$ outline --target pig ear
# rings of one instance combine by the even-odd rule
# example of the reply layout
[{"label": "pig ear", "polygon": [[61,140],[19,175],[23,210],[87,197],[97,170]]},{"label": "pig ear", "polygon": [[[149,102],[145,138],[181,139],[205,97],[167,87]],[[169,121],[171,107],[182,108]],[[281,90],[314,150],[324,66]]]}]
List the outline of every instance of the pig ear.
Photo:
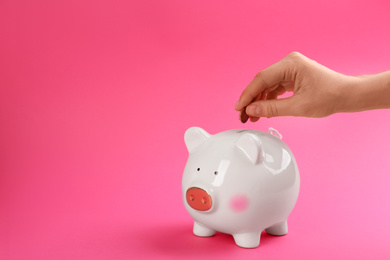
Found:
[{"label": "pig ear", "polygon": [[187,129],[184,136],[184,140],[188,150],[190,153],[208,139],[211,135],[201,128],[197,127],[192,127],[188,129]]},{"label": "pig ear", "polygon": [[254,164],[260,163],[263,159],[264,155],[263,150],[262,143],[259,137],[255,135],[248,133],[247,133],[243,135],[236,141],[235,146]]}]

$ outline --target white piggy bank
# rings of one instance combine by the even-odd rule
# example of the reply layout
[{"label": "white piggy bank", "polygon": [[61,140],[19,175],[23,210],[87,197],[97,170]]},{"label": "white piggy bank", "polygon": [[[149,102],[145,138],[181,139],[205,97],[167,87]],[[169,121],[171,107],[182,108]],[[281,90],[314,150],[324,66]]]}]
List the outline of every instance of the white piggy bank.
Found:
[{"label": "white piggy bank", "polygon": [[287,234],[287,219],[295,204],[298,196],[300,183],[299,172],[293,155],[285,143],[281,141],[281,135],[275,130],[271,128],[269,133],[253,130],[231,130],[212,135],[197,127],[191,127],[185,133],[185,143],[189,152],[189,157],[186,164],[182,180],[182,191],[184,203],[187,210],[194,219],[193,233],[198,236],[205,237],[214,235],[217,231],[233,235],[235,242],[239,247],[252,248],[259,246],[261,233],[264,229],[268,234],[280,236]]}]

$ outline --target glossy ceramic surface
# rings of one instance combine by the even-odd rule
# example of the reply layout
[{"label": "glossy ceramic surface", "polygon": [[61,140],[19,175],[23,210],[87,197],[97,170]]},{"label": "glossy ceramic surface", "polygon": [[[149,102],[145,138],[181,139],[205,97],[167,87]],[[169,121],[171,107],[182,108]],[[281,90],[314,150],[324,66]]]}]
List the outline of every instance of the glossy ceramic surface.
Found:
[{"label": "glossy ceramic surface", "polygon": [[193,233],[198,236],[213,236],[217,231],[233,235],[235,241],[238,246],[249,248],[257,247],[260,242],[260,235],[263,230],[272,235],[285,235],[287,231],[287,218],[294,206],[298,197],[300,181],[298,170],[294,157],[287,145],[281,141],[281,135],[274,129],[270,128],[269,133],[253,130],[231,130],[212,135],[198,127],[191,127],[185,133],[185,143],[189,152],[189,156],[182,179],[182,191],[184,203],[187,210],[194,219]]}]

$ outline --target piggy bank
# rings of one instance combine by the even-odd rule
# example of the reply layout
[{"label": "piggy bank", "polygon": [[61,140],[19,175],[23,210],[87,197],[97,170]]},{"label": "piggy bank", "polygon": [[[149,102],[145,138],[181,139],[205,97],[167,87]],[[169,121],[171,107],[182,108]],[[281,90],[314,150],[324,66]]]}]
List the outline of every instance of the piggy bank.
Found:
[{"label": "piggy bank", "polygon": [[182,194],[185,207],[194,220],[193,233],[198,236],[203,237],[213,236],[217,231],[232,235],[236,244],[241,247],[248,248],[256,248],[260,242],[260,237],[263,230],[272,235],[280,236],[287,234],[287,219],[295,204],[299,193],[300,179],[296,162],[292,153],[285,143],[281,141],[281,135],[274,129],[270,128],[269,133],[253,130],[231,130],[212,135],[198,127],[191,127],[185,133],[184,139],[189,153],[182,180]]}]

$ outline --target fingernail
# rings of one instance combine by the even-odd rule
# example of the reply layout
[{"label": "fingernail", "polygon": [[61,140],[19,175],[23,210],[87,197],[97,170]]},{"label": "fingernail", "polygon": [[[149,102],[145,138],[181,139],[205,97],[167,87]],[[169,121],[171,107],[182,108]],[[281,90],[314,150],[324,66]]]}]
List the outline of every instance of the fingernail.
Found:
[{"label": "fingernail", "polygon": [[256,116],[256,117],[260,116],[260,108],[257,106],[248,106],[248,108],[247,109],[249,113],[248,114],[252,116]]},{"label": "fingernail", "polygon": [[235,108],[236,110],[239,105],[240,101],[240,100],[238,100],[235,106]]}]

